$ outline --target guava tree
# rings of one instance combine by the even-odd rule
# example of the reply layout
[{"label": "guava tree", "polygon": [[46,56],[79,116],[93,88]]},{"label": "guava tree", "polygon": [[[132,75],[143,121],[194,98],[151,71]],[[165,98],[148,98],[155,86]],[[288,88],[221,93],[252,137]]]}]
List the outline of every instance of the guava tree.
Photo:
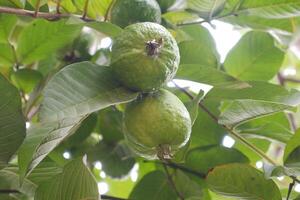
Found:
[{"label": "guava tree", "polygon": [[[298,29],[300,25],[300,0],[0,0],[0,200],[96,200],[100,199],[163,200],[216,200],[231,199],[264,200],[300,200],[300,133],[299,124],[300,116],[297,110],[300,103],[299,78],[300,40]],[[242,36],[223,59],[217,48],[229,40],[225,33],[221,41],[216,42],[212,34],[216,24],[221,23],[229,24]]]}]

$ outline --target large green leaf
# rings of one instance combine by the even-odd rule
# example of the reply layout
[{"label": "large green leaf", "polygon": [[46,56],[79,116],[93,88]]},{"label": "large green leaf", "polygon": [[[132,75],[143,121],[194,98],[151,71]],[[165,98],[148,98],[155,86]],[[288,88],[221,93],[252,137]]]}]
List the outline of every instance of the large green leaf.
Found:
[{"label": "large green leaf", "polygon": [[6,43],[8,42],[13,29],[17,21],[17,17],[13,15],[8,15],[0,14],[0,43]]},{"label": "large green leaf", "polygon": [[66,119],[72,117],[82,116],[115,104],[127,102],[136,98],[137,94],[121,86],[119,82],[116,81],[110,67],[98,66],[88,62],[83,62],[70,65],[66,67],[55,75],[49,82],[45,88],[44,93],[44,99],[40,114],[41,121],[54,121]]},{"label": "large green leaf", "polygon": [[237,125],[256,118],[276,113],[280,112],[284,110],[291,110],[296,107],[284,104],[258,100],[254,100],[242,99],[244,100],[223,101],[221,108],[221,114],[220,114],[218,122],[225,125],[232,126],[237,126]]},{"label": "large green leaf", "polygon": [[67,44],[72,42],[75,37],[79,34],[81,29],[81,25],[67,24],[65,20],[60,20],[56,22],[50,22],[46,20],[42,19],[37,19],[32,22],[26,27],[24,29],[21,33],[18,39],[18,45],[17,52],[20,62],[27,64],[43,59],[55,52],[59,49],[63,47]]},{"label": "large green leaf", "polygon": [[[97,18],[105,16],[106,13],[112,1],[113,0],[100,0],[102,1],[96,0],[89,0],[88,3],[87,12],[87,16],[93,18]],[[86,0],[78,0],[74,1],[75,5],[79,8],[79,10],[83,11],[85,7]]]},{"label": "large green leaf", "polygon": [[249,165],[243,164],[228,164],[226,165],[220,166],[213,169],[208,175],[206,180],[210,189],[215,192],[222,195],[233,198],[241,200],[260,200],[264,199],[273,200],[281,200],[282,198],[279,190],[275,183],[270,179],[269,180],[264,177],[263,173]]},{"label": "large green leaf", "polygon": [[46,200],[50,199],[61,200],[70,200],[68,199],[77,200],[84,200],[82,199],[96,200],[100,199],[98,192],[97,182],[91,173],[82,159],[81,158],[70,162],[64,168],[62,173],[55,176],[48,181],[41,184],[38,188],[35,194],[35,200]]},{"label": "large green leaf", "polygon": [[17,150],[21,144],[25,136],[26,131],[25,126],[25,121],[22,112],[21,101],[18,90],[13,86],[0,74],[0,92],[1,96],[0,101],[0,150],[1,148],[0,155],[0,168],[7,164],[7,163],[11,158]]},{"label": "large green leaf", "polygon": [[228,148],[216,145],[212,145],[210,146],[206,146],[192,149],[187,153],[186,158],[185,165],[189,168],[201,173],[205,173],[205,174],[215,167],[221,165],[229,163],[248,163],[249,159],[243,154],[239,151],[235,149],[231,148]]},{"label": "large green leaf", "polygon": [[113,37],[117,36],[122,30],[121,28],[116,25],[113,24],[108,22],[90,22],[85,24],[85,26],[87,26],[96,30],[108,36]]},{"label": "large green leaf", "polygon": [[129,199],[136,200],[141,200],[139,199],[147,200],[151,200],[155,199],[156,200],[173,200],[177,197],[175,192],[174,192],[169,184],[167,176],[162,172],[160,171],[154,171],[145,175],[137,184],[132,191],[129,197]]},{"label": "large green leaf", "polygon": [[11,67],[15,61],[13,49],[12,49],[13,47],[9,44],[4,43],[0,43],[0,50],[1,48],[0,55],[0,66]]},{"label": "large green leaf", "polygon": [[283,160],[285,165],[288,167],[291,167],[300,169],[300,161],[299,157],[300,153],[300,129],[298,129],[293,137],[291,137],[287,144],[285,148]]},{"label": "large green leaf", "polygon": [[79,117],[77,118],[69,118],[63,121],[59,122],[54,122],[42,124],[38,124],[32,125],[28,131],[27,135],[24,142],[21,147],[18,154],[18,160],[20,171],[21,178],[29,174],[52,150],[62,142],[65,138],[73,133],[78,128],[85,117]]},{"label": "large green leaf", "polygon": [[279,113],[262,117],[246,122],[234,128],[239,132],[239,133],[248,136],[261,138],[265,138],[279,141],[285,143],[290,140],[290,139],[293,135],[292,131],[290,129],[290,124],[285,113],[281,112],[282,113]]},{"label": "large green leaf", "polygon": [[205,66],[200,64],[185,64],[180,66],[176,74],[176,78],[181,79],[193,81],[219,87],[234,88],[241,88],[249,86],[246,82],[244,82],[240,81],[220,70],[210,67]]},{"label": "large green leaf", "polygon": [[209,20],[211,19],[216,15],[221,12],[224,7],[226,0],[187,0],[187,8],[197,13],[201,17]]},{"label": "large green leaf", "polygon": [[25,5],[25,1],[23,0],[0,0],[0,6],[6,6],[10,7],[23,8]]},{"label": "large green leaf", "polygon": [[269,80],[275,76],[282,64],[284,56],[283,52],[282,52],[275,46],[273,38],[269,34],[261,32],[250,32],[245,35],[229,53],[225,61],[224,66],[226,70],[229,74],[242,80],[260,80],[265,81]]},{"label": "large green leaf", "polygon": [[237,15],[253,15],[258,16],[264,18],[278,19],[283,18],[288,18],[293,17],[300,16],[300,2],[297,0],[263,0],[265,1],[257,0],[246,0],[242,1],[236,0],[232,0],[228,1],[228,7],[234,7],[238,4],[239,4],[238,9],[234,10]]}]

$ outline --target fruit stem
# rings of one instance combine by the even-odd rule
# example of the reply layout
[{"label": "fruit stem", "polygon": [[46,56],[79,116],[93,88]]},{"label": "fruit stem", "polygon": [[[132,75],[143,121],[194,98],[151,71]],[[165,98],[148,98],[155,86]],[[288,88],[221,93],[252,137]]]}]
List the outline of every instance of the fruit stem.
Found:
[{"label": "fruit stem", "polygon": [[154,39],[150,41],[146,42],[146,47],[147,55],[150,56],[154,56],[158,55],[159,51],[159,50],[162,46],[163,42],[162,38],[161,38],[157,40],[155,39]]},{"label": "fruit stem", "polygon": [[168,160],[172,159],[171,148],[169,145],[159,145],[157,148],[157,156],[160,160],[164,161],[162,160]]}]

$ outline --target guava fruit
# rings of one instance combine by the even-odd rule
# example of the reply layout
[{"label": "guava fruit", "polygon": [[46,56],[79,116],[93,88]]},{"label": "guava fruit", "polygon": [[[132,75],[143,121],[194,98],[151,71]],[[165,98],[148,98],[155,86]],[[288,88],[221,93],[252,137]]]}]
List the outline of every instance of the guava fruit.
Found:
[{"label": "guava fruit", "polygon": [[161,23],[161,12],[160,8],[158,4],[155,0],[116,0],[111,10],[111,22],[123,28],[131,24],[133,24],[139,22],[150,22]]},{"label": "guava fruit", "polygon": [[180,58],[178,46],[172,35],[162,26],[158,24],[149,22],[145,22],[141,23],[136,23],[125,28],[122,33],[115,38],[112,48],[112,67],[117,77],[124,85],[133,90],[140,91],[148,91],[155,90],[159,88],[174,77],[178,68]]},{"label": "guava fruit", "polygon": [[164,12],[175,3],[176,0],[157,0],[158,3],[160,7],[162,12]]},{"label": "guava fruit", "polygon": [[137,154],[148,159],[170,159],[173,155],[173,154],[187,143],[190,137],[191,129],[192,125],[190,115],[183,103],[173,94],[166,90],[162,89],[156,92],[145,94],[140,98],[128,104],[125,110],[123,120],[124,135],[130,146]]}]

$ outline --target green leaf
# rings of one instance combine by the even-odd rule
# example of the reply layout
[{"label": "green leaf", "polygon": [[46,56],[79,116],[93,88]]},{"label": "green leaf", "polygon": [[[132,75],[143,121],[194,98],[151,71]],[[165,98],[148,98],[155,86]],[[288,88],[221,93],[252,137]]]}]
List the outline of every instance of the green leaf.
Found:
[{"label": "green leaf", "polygon": [[37,3],[39,2],[39,5],[40,7],[47,3],[47,0],[27,0],[27,2],[29,2],[32,7],[35,8],[36,8]]},{"label": "green leaf", "polygon": [[174,177],[173,180],[175,184],[176,188],[181,195],[182,197],[183,195],[184,199],[191,200],[203,200],[204,198],[204,197],[202,189],[198,183],[190,178],[184,173],[179,170],[176,170],[173,175],[172,177]]},{"label": "green leaf", "polygon": [[15,61],[14,58],[14,53],[11,45],[9,44],[0,43],[0,50],[1,48],[0,55],[0,66],[9,67],[11,67]]},{"label": "green leaf", "polygon": [[296,168],[300,168],[300,162],[299,158],[300,152],[300,129],[298,129],[294,135],[290,139],[287,144],[285,148],[283,159],[285,166],[290,167]]},{"label": "green leaf", "polygon": [[7,163],[16,152],[23,141],[24,140],[26,131],[25,126],[25,121],[22,113],[21,100],[18,90],[13,86],[0,74],[0,92],[1,96],[0,101],[0,150],[1,148],[0,155],[0,168],[7,164]]},{"label": "green leaf", "polygon": [[60,122],[55,122],[42,124],[38,124],[32,125],[28,131],[27,135],[24,142],[20,148],[18,155],[18,160],[20,171],[21,180],[30,173],[52,150],[62,142],[65,138],[73,133],[78,128],[85,117],[80,118],[70,118]]},{"label": "green leaf", "polygon": [[6,43],[8,42],[12,32],[13,28],[14,28],[17,21],[17,17],[13,15],[8,15],[0,14],[0,43]]},{"label": "green leaf", "polygon": [[281,66],[283,61],[284,55],[279,49],[275,47],[273,38],[269,34],[261,32],[250,32],[245,35],[242,38],[236,45],[229,53],[225,61],[224,66],[227,72],[231,75],[242,80],[256,80],[267,81],[274,77],[278,71]]},{"label": "green leaf", "polygon": [[[94,19],[105,16],[106,13],[112,1],[113,0],[100,0],[102,1],[96,0],[89,0],[87,10],[87,16]],[[85,6],[86,1],[84,0],[77,0],[75,1],[74,2],[76,6],[77,6],[79,10],[83,11]]]},{"label": "green leaf", "polygon": [[234,128],[239,132],[239,133],[248,136],[270,139],[279,141],[285,143],[294,135],[290,129],[290,124],[285,113],[281,112],[281,113],[274,114],[258,118],[242,124]]},{"label": "green leaf", "polygon": [[186,21],[190,21],[198,19],[199,17],[195,14],[184,11],[170,11],[172,12],[168,12],[162,15],[162,18],[168,22],[169,23],[173,24],[177,24],[182,23]]},{"label": "green leaf", "polygon": [[76,12],[77,9],[72,0],[61,0],[60,4],[63,9],[67,11],[66,12],[72,13]]},{"label": "green leaf", "polygon": [[187,0],[187,8],[198,14],[199,14],[200,17],[210,20],[215,16],[220,13],[223,9],[226,2],[226,0]]},{"label": "green leaf", "polygon": [[25,1],[23,0],[0,0],[0,6],[14,7],[19,8],[24,8],[25,4]]},{"label": "green leaf", "polygon": [[125,142],[123,141],[122,141],[114,145],[112,144],[108,145],[103,142],[101,142],[91,149],[90,153],[88,154],[90,159],[94,161],[100,161],[102,164],[103,171],[109,176],[113,178],[123,178],[128,175],[128,174],[134,165],[135,161],[129,148]]},{"label": "green leaf", "polygon": [[65,166],[62,173],[55,176],[47,182],[40,184],[35,194],[35,199],[42,200],[52,199],[59,200],[70,200],[68,199],[77,200],[84,200],[82,199],[96,200],[100,199],[98,192],[97,182],[91,173],[82,159],[77,159],[72,161]]},{"label": "green leaf", "polygon": [[[246,0],[241,2],[239,6],[235,13],[239,15],[253,15],[264,18],[276,19],[285,18],[295,17],[300,16],[300,2],[297,0],[275,0],[277,1],[271,0],[264,1],[256,0]],[[230,2],[229,0],[229,5],[235,5],[238,0],[231,0]]]},{"label": "green leaf", "polygon": [[40,114],[41,121],[54,121],[66,119],[72,117],[82,116],[115,104],[128,102],[135,99],[137,95],[137,93],[132,92],[120,85],[120,83],[116,81],[110,67],[98,66],[88,62],[82,62],[67,66],[53,77],[46,86],[44,92],[44,99]]},{"label": "green leaf", "polygon": [[181,57],[180,64],[200,64],[206,67],[212,67],[216,68],[219,64],[219,56],[216,50],[215,42],[207,29],[201,26],[191,25],[192,26],[187,26],[180,29],[179,33],[180,33],[183,41],[179,43],[180,55]]},{"label": "green leaf", "polygon": [[243,164],[229,164],[220,166],[213,169],[208,175],[206,180],[210,189],[215,192],[222,195],[240,200],[244,199],[245,200],[260,200],[264,199],[273,200],[281,200],[282,198],[279,190],[275,183],[270,178],[269,180],[264,177],[263,173],[249,165]]},{"label": "green leaf", "polygon": [[129,199],[136,200],[141,200],[139,199],[148,200],[154,200],[152,199],[159,200],[173,200],[177,198],[177,196],[170,186],[168,180],[166,176],[163,172],[157,170],[149,173],[144,176],[137,184],[132,191],[129,197]]},{"label": "green leaf", "polygon": [[213,145],[209,146],[205,146],[197,148],[195,148],[191,150],[187,153],[186,158],[185,165],[189,168],[194,170],[198,172],[206,174],[207,173],[212,169],[217,166],[230,163],[249,163],[249,159],[243,154],[239,151],[235,149],[231,148],[228,148],[216,145]]},{"label": "green leaf", "polygon": [[200,64],[184,64],[179,66],[179,68],[176,75],[176,78],[181,79],[193,81],[219,87],[230,88],[241,88],[249,86],[250,85],[245,82],[240,81],[220,70],[210,67],[204,66]]},{"label": "green leaf", "polygon": [[97,115],[94,113],[90,114],[85,120],[82,121],[81,125],[75,133],[73,134],[68,138],[67,137],[66,144],[70,147],[75,146],[80,144],[90,136],[96,125],[97,121]]},{"label": "green leaf", "polygon": [[17,52],[20,62],[27,64],[43,59],[55,52],[59,49],[72,42],[79,34],[81,30],[81,26],[77,25],[70,25],[66,24],[67,20],[60,20],[56,22],[52,22],[42,19],[37,19],[32,22],[26,27],[22,31],[18,39],[18,45]]},{"label": "green leaf", "polygon": [[254,100],[242,99],[244,100],[223,101],[222,105],[221,106],[221,113],[218,120],[219,123],[222,124],[230,126],[237,126],[237,125],[256,118],[280,112],[286,110],[293,110],[295,107],[288,105],[284,104],[258,100]]},{"label": "green leaf", "polygon": [[122,29],[123,28],[118,27],[118,26],[108,22],[89,22],[84,25],[94,29],[95,30],[108,36],[113,37],[114,37],[121,33]]}]

